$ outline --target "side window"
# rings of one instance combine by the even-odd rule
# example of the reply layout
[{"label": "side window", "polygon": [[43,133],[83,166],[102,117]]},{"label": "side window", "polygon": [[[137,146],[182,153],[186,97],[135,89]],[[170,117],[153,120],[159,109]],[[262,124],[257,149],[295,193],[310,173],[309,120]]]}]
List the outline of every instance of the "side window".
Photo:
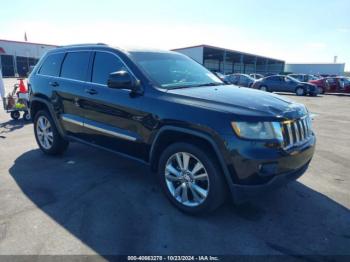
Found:
[{"label": "side window", "polygon": [[86,76],[89,63],[90,54],[91,53],[86,51],[83,51],[79,52],[75,52],[67,53],[62,66],[61,77],[77,80],[81,80],[82,81],[86,80]]},{"label": "side window", "polygon": [[241,76],[240,83],[244,84],[248,84],[249,80],[249,78],[245,76]]},{"label": "side window", "polygon": [[234,75],[233,77],[232,75],[231,81],[236,84],[239,80],[239,76],[238,75]]},{"label": "side window", "polygon": [[39,74],[51,76],[58,76],[60,71],[62,61],[64,57],[64,53],[59,53],[57,54],[53,54],[48,56],[45,60],[43,64],[40,69]]},{"label": "side window", "polygon": [[271,76],[273,77],[269,77],[268,80],[273,81],[281,81],[281,78],[278,76]]},{"label": "side window", "polygon": [[124,65],[121,60],[114,55],[109,53],[101,52],[96,52],[92,74],[92,78],[91,79],[93,83],[96,83],[106,85],[108,80],[109,74],[117,71],[126,70],[125,66]]},{"label": "side window", "polygon": [[233,74],[230,78],[231,81],[235,83],[238,81],[239,77],[240,76],[234,75]]},{"label": "side window", "polygon": [[332,79],[330,78],[326,80],[328,84],[332,85],[333,84],[336,82]]}]

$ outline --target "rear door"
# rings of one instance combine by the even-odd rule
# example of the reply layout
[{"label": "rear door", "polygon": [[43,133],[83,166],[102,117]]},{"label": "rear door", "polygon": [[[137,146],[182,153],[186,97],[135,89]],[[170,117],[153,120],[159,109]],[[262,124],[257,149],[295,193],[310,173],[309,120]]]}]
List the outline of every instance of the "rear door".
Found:
[{"label": "rear door", "polygon": [[110,73],[122,70],[130,71],[128,72],[133,75],[122,60],[114,53],[107,51],[96,51],[94,55],[93,64],[91,70],[90,81],[86,87],[86,91],[84,94],[84,98],[81,102],[81,106],[85,109],[85,124],[87,135],[87,140],[91,143],[95,144],[123,153],[140,158],[146,154],[141,143],[141,133],[143,129],[142,120],[146,114],[137,110],[142,102],[143,96],[137,96],[131,95],[129,90],[119,89],[114,89],[107,87],[108,78]]},{"label": "rear door", "polygon": [[241,75],[240,78],[239,85],[243,87],[248,87],[250,82],[250,79],[244,75]]},{"label": "rear door", "polygon": [[338,88],[337,81],[333,78],[327,78],[326,82],[327,84],[327,88],[329,92],[336,92]]},{"label": "rear door", "polygon": [[280,91],[292,92],[296,92],[295,91],[297,85],[297,82],[287,77],[282,77],[282,83],[284,83],[280,86],[283,86],[283,90]]},{"label": "rear door", "polygon": [[267,84],[270,91],[281,91],[282,87],[281,89],[281,80],[279,76],[272,76],[265,79],[267,80]]},{"label": "rear door", "polygon": [[89,65],[92,52],[90,51],[76,51],[72,52],[67,52],[63,61],[60,76],[56,81],[57,83],[57,93],[58,101],[60,101],[61,113],[61,122],[68,134],[73,135],[79,138],[83,138],[84,130],[83,126],[84,120],[84,109],[80,106],[80,102],[83,96],[86,85]]}]

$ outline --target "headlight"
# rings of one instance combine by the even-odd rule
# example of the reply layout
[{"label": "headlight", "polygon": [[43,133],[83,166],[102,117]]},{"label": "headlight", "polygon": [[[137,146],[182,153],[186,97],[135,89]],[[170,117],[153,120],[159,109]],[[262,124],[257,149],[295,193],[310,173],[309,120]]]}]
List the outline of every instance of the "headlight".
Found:
[{"label": "headlight", "polygon": [[280,122],[232,122],[231,124],[235,132],[239,137],[249,139],[266,139],[264,140],[273,139],[277,139],[283,142],[283,138],[281,124]]}]

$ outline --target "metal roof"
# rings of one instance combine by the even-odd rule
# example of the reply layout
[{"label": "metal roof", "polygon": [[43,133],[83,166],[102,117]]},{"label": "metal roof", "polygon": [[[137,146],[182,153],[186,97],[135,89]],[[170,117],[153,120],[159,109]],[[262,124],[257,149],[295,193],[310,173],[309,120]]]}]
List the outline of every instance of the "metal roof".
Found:
[{"label": "metal roof", "polygon": [[46,46],[59,47],[56,45],[46,44],[38,43],[30,42],[20,41],[16,41],[10,40],[0,39],[0,43],[1,41],[4,42],[8,42],[13,43],[24,44],[37,45]]},{"label": "metal roof", "polygon": [[273,58],[259,55],[248,53],[231,49],[224,48],[208,45],[203,44],[201,45],[192,46],[181,48],[172,49],[172,51],[176,51],[188,49],[193,48],[203,47],[204,48],[209,48],[224,51],[228,52],[237,53],[245,55],[254,56],[260,58],[268,59],[282,62],[286,62],[284,60],[278,59]]}]

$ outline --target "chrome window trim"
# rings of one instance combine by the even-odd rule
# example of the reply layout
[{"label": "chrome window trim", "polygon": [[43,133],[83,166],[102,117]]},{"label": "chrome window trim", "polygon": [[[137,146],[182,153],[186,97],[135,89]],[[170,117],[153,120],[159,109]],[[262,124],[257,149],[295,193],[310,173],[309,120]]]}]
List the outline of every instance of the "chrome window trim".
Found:
[{"label": "chrome window trim", "polygon": [[[56,52],[53,54],[63,54],[81,52],[85,52],[98,53],[96,52],[104,53],[108,53],[113,55],[121,61],[121,62],[126,68],[128,72],[129,73],[136,79],[138,79],[133,72],[126,64],[120,56],[110,51],[100,50],[73,50],[69,51]],[[42,74],[40,74],[41,66],[42,68],[44,61],[40,66],[40,67],[36,74],[41,76],[55,78],[55,79],[59,79],[73,81],[87,84],[86,83],[91,84],[89,83],[103,87],[108,87],[107,84],[102,84],[90,81],[84,81],[75,79],[67,78],[59,76],[53,76]],[[128,90],[123,89],[119,89],[119,90],[128,91]],[[62,67],[64,61],[63,59],[61,66]],[[92,63],[92,71],[93,69],[94,63],[93,65]],[[47,59],[46,57],[45,61]]]}]

